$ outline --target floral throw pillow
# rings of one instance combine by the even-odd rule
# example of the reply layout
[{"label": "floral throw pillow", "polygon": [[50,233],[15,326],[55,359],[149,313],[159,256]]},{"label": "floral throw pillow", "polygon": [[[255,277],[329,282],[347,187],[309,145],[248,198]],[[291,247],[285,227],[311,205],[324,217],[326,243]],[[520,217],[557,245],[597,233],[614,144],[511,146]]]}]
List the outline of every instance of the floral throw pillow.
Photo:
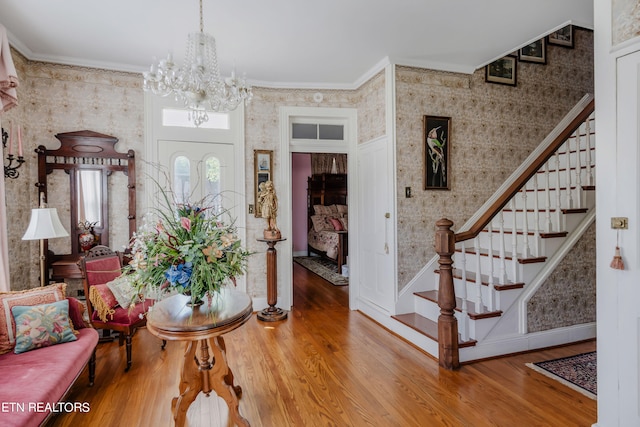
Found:
[{"label": "floral throw pillow", "polygon": [[130,280],[130,277],[126,275],[122,275],[106,284],[109,289],[112,293],[120,306],[121,307],[126,308],[133,304],[141,301],[136,290],[133,286]]},{"label": "floral throw pillow", "polygon": [[15,343],[15,323],[12,315],[11,308],[15,306],[32,306],[44,304],[62,300],[65,298],[66,287],[66,283],[56,283],[48,286],[35,288],[22,291],[13,291],[0,293],[0,354],[8,353],[14,349]]},{"label": "floral throw pillow", "polygon": [[16,325],[16,343],[14,351],[17,354],[44,347],[77,340],[70,325],[69,318],[69,303],[67,299],[47,304],[32,306],[15,306],[11,309]]}]

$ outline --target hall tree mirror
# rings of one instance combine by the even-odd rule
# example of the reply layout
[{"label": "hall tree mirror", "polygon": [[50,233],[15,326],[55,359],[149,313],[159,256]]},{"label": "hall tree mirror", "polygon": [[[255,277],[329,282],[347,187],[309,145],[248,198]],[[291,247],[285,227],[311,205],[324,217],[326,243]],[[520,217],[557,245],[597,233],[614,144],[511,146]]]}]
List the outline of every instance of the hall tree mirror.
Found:
[{"label": "hall tree mirror", "polygon": [[61,133],[54,136],[60,141],[60,148],[50,150],[41,144],[38,148],[38,181],[36,185],[39,193],[43,193],[48,206],[57,208],[62,223],[69,232],[70,237],[45,241],[46,264],[52,281],[62,281],[66,279],[82,279],[82,274],[77,263],[82,255],[95,244],[107,245],[115,250],[123,250],[136,229],[135,151],[131,150],[125,153],[116,152],[115,145],[119,140],[115,137],[86,130],[77,132]]}]

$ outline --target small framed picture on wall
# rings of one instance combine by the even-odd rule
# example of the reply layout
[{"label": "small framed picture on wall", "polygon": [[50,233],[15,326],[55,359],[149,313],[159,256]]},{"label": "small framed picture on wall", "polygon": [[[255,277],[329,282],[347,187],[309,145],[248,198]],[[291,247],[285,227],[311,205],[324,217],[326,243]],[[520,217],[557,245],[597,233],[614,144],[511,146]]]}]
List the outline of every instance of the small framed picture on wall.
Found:
[{"label": "small framed picture on wall", "polygon": [[549,34],[547,38],[550,45],[555,45],[562,46],[568,48],[574,48],[574,28],[571,24],[567,26],[550,34]]},{"label": "small framed picture on wall", "polygon": [[530,62],[535,63],[546,64],[546,42],[544,38],[542,38],[530,44],[519,49],[519,60],[523,62]]},{"label": "small framed picture on wall", "polygon": [[424,189],[450,190],[450,143],[451,117],[424,116],[423,122],[424,126]]},{"label": "small framed picture on wall", "polygon": [[254,206],[254,212],[256,217],[261,217],[260,207],[258,203],[258,196],[260,189],[260,185],[267,181],[272,180],[273,164],[273,150],[254,150],[254,165],[255,183]]},{"label": "small framed picture on wall", "polygon": [[493,62],[485,67],[485,82],[503,84],[512,86],[516,86],[517,80],[517,58],[513,56],[506,56]]}]

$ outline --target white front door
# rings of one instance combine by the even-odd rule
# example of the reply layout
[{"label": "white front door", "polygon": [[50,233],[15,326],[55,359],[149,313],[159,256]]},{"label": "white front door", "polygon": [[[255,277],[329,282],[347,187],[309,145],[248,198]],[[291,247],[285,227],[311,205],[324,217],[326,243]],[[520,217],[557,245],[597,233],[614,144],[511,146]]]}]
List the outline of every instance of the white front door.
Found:
[{"label": "white front door", "polygon": [[170,190],[174,199],[177,203],[185,203],[214,205],[217,214],[228,210],[234,219],[237,215],[238,202],[235,190],[234,157],[234,148],[232,144],[161,140],[158,143],[158,155],[160,166],[159,184],[164,188]]},{"label": "white front door", "polygon": [[394,262],[395,244],[392,211],[391,189],[392,181],[390,173],[388,138],[381,138],[374,141],[359,145],[358,160],[358,196],[359,214],[357,220],[358,231],[360,242],[357,268],[359,272],[359,297],[372,303],[388,312],[392,311],[395,305]]}]

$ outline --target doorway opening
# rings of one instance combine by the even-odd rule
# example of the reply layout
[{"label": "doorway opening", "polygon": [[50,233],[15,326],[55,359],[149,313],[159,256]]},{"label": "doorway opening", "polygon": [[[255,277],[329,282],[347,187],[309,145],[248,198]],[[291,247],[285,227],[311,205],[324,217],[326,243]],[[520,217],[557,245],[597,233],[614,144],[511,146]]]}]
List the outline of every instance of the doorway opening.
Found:
[{"label": "doorway opening", "polygon": [[[292,249],[293,261],[321,278],[331,286],[344,287],[344,292],[348,293],[349,275],[348,202],[348,173],[346,153],[316,153],[294,152],[291,156],[292,232]],[[296,279],[295,271],[300,270],[294,269],[294,282]]]}]

